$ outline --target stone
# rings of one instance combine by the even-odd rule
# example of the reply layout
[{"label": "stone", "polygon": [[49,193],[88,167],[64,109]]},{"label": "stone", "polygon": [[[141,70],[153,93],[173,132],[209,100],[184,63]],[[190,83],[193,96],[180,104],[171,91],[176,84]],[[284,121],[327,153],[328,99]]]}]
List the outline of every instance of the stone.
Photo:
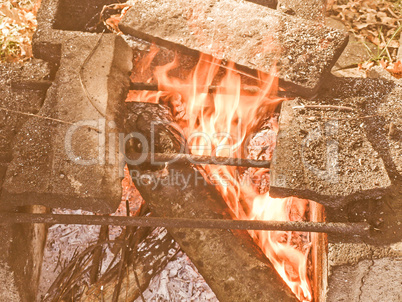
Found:
[{"label": "stone", "polygon": [[330,70],[346,45],[348,38],[347,33],[342,31],[323,26],[319,23],[287,15],[271,9],[248,2],[231,0],[213,1],[176,1],[168,0],[158,1],[142,0],[136,2],[119,23],[119,27],[123,32],[165,47],[196,55],[200,52],[208,54],[220,59],[233,61],[246,71],[257,70],[271,74],[274,63],[276,63],[281,86],[296,93],[306,96],[311,96],[316,93],[323,79],[323,75]]},{"label": "stone", "polygon": [[121,188],[122,166],[119,155],[118,133],[122,132],[122,123],[124,115],[124,103],[129,87],[129,73],[132,67],[132,50],[121,37],[111,34],[96,34],[89,37],[78,36],[65,41],[62,48],[60,66],[55,80],[49,89],[44,104],[38,113],[39,117],[31,117],[24,125],[15,138],[13,158],[8,168],[3,186],[1,200],[14,205],[39,204],[51,207],[60,207],[85,210],[102,213],[113,213],[121,201]]},{"label": "stone", "polygon": [[97,32],[102,32],[102,28],[98,28],[99,15],[104,5],[115,3],[113,0],[89,0],[84,2],[77,0],[42,0],[40,8],[37,15],[37,21],[38,25],[33,37],[32,45],[34,57],[42,59],[54,63],[59,64],[61,56],[62,44],[68,40],[77,36],[86,37],[89,39],[94,35],[90,31],[92,26],[92,31]]},{"label": "stone", "polygon": [[246,0],[246,1],[255,3],[256,4],[261,5],[274,9],[276,9],[277,5],[277,0]]},{"label": "stone", "polygon": [[401,301],[402,295],[400,290],[401,286],[402,272],[401,270],[402,260],[397,258],[382,258],[378,259],[363,260],[354,266],[347,266],[343,265],[332,268],[328,281],[327,301],[365,301],[369,302],[382,301]]},{"label": "stone", "polygon": [[[382,196],[391,183],[383,158],[373,145],[370,138],[373,134],[369,132],[370,126],[366,119],[360,117],[364,115],[359,107],[367,100],[362,97],[353,97],[335,101],[331,98],[322,98],[315,100],[309,100],[298,98],[283,103],[279,123],[279,132],[271,166],[271,177],[270,196],[276,197],[294,196],[313,200],[326,206],[335,207],[343,206],[352,200]],[[321,106],[336,106],[327,108]],[[336,108],[341,105],[341,109]]]},{"label": "stone", "polygon": [[402,81],[398,81],[392,92],[379,102],[378,106],[371,108],[372,114],[378,114],[379,123],[378,124],[378,131],[373,137],[377,145],[381,147],[380,152],[386,159],[386,163],[388,164],[392,179],[401,178],[402,180],[402,101]]},{"label": "stone", "polygon": [[[350,35],[348,43],[346,47],[336,62],[332,70],[333,73],[338,76],[335,72],[345,69],[356,68],[359,64],[369,60],[377,51],[377,46],[369,42],[364,43],[360,41],[352,35]],[[325,20],[327,26],[341,30],[347,30],[346,26],[340,20],[330,17]],[[354,73],[359,74],[360,77],[364,77],[363,72],[358,73],[357,69]],[[344,76],[350,76],[348,75],[341,75]]]},{"label": "stone", "polygon": [[22,65],[18,64],[0,64],[0,188],[1,188],[7,167],[12,158],[12,142],[16,134],[29,117],[29,114],[34,114],[39,111],[45,98],[46,90],[13,89],[12,85],[13,81],[26,81],[24,80],[39,81],[50,77],[50,69],[49,64],[41,60],[34,59]]},{"label": "stone", "polygon": [[318,21],[323,23],[326,9],[326,0],[279,0],[278,3],[277,9],[287,14],[291,15],[295,15],[302,18],[314,21]]}]

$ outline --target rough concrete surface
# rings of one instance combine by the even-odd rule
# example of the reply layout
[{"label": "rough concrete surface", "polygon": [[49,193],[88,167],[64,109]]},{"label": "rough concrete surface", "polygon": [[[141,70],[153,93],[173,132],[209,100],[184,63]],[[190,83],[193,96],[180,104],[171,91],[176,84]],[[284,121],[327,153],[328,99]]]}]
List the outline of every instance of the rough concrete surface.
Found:
[{"label": "rough concrete surface", "polygon": [[333,302],[342,301],[384,302],[396,302],[401,301],[402,297],[401,286],[402,288],[402,258],[382,258],[373,260],[364,260],[353,266],[341,266],[333,267],[328,281],[329,286],[327,294],[327,301]]},{"label": "rough concrete surface", "polygon": [[37,15],[37,29],[34,34],[32,44],[34,57],[39,58],[54,63],[60,63],[62,45],[68,40],[77,36],[91,38],[93,34],[89,32],[84,32],[86,25],[97,24],[99,19],[95,17],[102,9],[104,5],[114,3],[114,1],[108,0],[90,0],[85,2],[76,0],[69,1],[67,0],[43,0]]},{"label": "rough concrete surface", "polygon": [[13,271],[9,264],[9,254],[10,246],[12,242],[12,229],[8,226],[0,226],[0,234],[2,243],[0,246],[0,301],[4,301],[17,302],[21,301],[21,299]]},{"label": "rough concrete surface", "polygon": [[373,108],[373,113],[377,113],[381,122],[380,134],[373,137],[377,142],[378,145],[384,146],[383,152],[388,154],[388,160],[390,168],[393,172],[392,175],[394,178],[398,177],[402,177],[402,81],[398,81],[396,86],[391,93],[384,98],[378,106],[377,108]]},{"label": "rough concrete surface", "polygon": [[302,18],[314,21],[323,22],[324,20],[326,8],[326,0],[278,0],[278,4],[277,8],[278,10],[290,15],[296,15]]},{"label": "rough concrete surface", "polygon": [[[339,58],[336,62],[332,70],[334,73],[334,71],[357,67],[358,64],[368,60],[371,58],[370,50],[375,54],[377,50],[377,46],[368,42],[365,44],[359,41],[352,35],[350,35],[348,43],[346,47],[343,51]],[[334,18],[328,17],[330,18],[326,18],[325,22],[327,26],[341,30],[347,30],[346,26],[340,21]]]},{"label": "rough concrete surface", "polygon": [[[120,202],[121,196],[121,186],[119,158],[118,132],[121,132],[124,104],[129,84],[129,72],[132,67],[132,52],[122,38],[111,34],[97,35],[88,38],[79,35],[64,42],[60,66],[55,81],[49,90],[44,105],[38,114],[52,119],[30,118],[16,137],[13,158],[9,166],[3,187],[2,200],[18,205],[27,204],[41,204],[52,207],[79,208],[97,212],[113,212]],[[82,123],[72,128],[72,123]],[[109,140],[110,135],[114,135],[114,139]],[[71,144],[67,141],[69,136]]]},{"label": "rough concrete surface", "polygon": [[47,79],[50,74],[50,69],[48,64],[40,60],[33,60],[23,65],[17,64],[0,64],[0,154],[0,188],[1,188],[6,169],[12,157],[12,143],[15,135],[29,116],[14,111],[20,111],[30,114],[34,114],[38,112],[42,105],[45,97],[45,91],[41,90],[15,89],[11,86],[13,81],[40,80]]},{"label": "rough concrete surface", "polygon": [[[391,182],[382,159],[372,145],[365,131],[366,121],[357,117],[362,115],[359,108],[365,99],[358,97],[334,101],[330,99],[314,100],[297,99],[285,102],[282,106],[279,124],[279,133],[271,167],[271,177],[270,196],[277,197],[292,195],[317,201],[327,206],[334,207],[339,207],[355,199],[381,196],[384,190],[390,186]],[[351,107],[353,111],[339,110],[335,108],[306,108],[302,106],[324,106],[326,105]]]},{"label": "rough concrete surface", "polygon": [[255,3],[256,4],[265,6],[270,8],[275,9],[277,6],[278,1],[276,0],[246,0],[246,1]]},{"label": "rough concrete surface", "polygon": [[351,265],[355,265],[359,263],[359,261],[370,259],[378,259],[387,257],[394,258],[402,257],[402,250],[401,243],[383,246],[377,246],[371,245],[364,243],[341,243],[331,244],[331,242],[328,246],[328,262],[330,266]]},{"label": "rough concrete surface", "polygon": [[205,1],[176,1],[168,0],[158,1],[142,0],[136,2],[119,23],[120,29],[125,33],[168,47],[195,54],[199,52],[210,54],[217,58],[233,61],[249,70],[259,70],[266,73],[271,72],[274,61],[278,67],[281,85],[300,94],[309,96],[314,95],[321,83],[322,75],[329,71],[347,43],[347,33],[320,25],[321,24],[287,15],[265,7],[239,0]]}]

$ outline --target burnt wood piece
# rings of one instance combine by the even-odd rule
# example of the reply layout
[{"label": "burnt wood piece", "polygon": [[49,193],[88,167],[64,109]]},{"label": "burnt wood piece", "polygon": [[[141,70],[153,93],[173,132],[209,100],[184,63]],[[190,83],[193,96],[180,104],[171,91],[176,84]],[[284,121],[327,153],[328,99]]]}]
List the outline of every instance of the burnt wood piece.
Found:
[{"label": "burnt wood piece", "polygon": [[[230,301],[298,301],[251,238],[246,231],[187,229],[182,229],[168,229],[169,232],[193,262],[221,302]],[[232,215],[229,209],[218,192],[212,185],[205,183],[204,179],[198,170],[191,165],[169,165],[164,169],[152,169],[146,165],[129,167],[134,176],[137,171],[141,177],[133,177],[135,185],[154,214],[163,217],[199,218],[208,219],[231,219]],[[180,141],[175,137],[179,137],[169,125],[172,121],[168,109],[161,105],[141,103],[128,103],[128,112],[125,123],[127,133],[137,132],[150,140],[154,134],[155,152],[173,153],[178,151],[180,147]],[[126,150],[128,156],[131,150]]]},{"label": "burnt wood piece", "polygon": [[[119,297],[120,301],[133,301],[141,295],[139,294],[147,288],[152,278],[159,273],[176,254],[179,250],[179,246],[164,228],[157,228],[146,237],[137,247],[137,251],[130,251],[130,257],[132,257],[131,264],[127,269],[128,273],[124,275]],[[98,282],[89,289],[81,299],[84,302],[100,301],[103,296],[103,301],[112,301],[113,294],[115,287],[116,279],[110,280],[110,277],[117,275],[116,268],[106,278],[102,277]],[[103,289],[101,290],[102,285]]]},{"label": "burnt wood piece", "polygon": [[290,16],[262,6],[242,1],[230,0],[215,1],[177,0],[169,0],[155,1],[141,0],[136,2],[119,23],[119,27],[123,32],[165,47],[191,54],[205,53],[217,58],[235,62],[246,71],[257,70],[267,73],[271,72],[274,62],[279,67],[279,73],[280,85],[286,89],[304,96],[314,96],[323,79],[323,75],[330,70],[349,40],[346,32],[324,26],[322,24]]}]

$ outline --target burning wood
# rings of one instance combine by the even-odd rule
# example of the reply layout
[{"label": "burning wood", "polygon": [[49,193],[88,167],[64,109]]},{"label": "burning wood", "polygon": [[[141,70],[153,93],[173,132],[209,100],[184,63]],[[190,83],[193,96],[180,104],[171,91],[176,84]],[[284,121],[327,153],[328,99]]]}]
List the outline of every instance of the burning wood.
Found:
[{"label": "burning wood", "polygon": [[[260,250],[255,246],[245,231],[168,229],[169,231],[197,267],[217,296],[220,301],[248,301],[252,300],[273,301],[294,301],[295,299],[268,261],[264,259]],[[189,165],[173,165],[167,167],[174,168],[174,172],[163,169],[151,170],[149,166],[131,166],[130,170],[138,170],[143,178],[133,178],[136,186],[152,210],[158,215],[172,217],[194,218],[194,217],[215,219],[220,218],[232,219],[233,215],[218,192],[209,184],[205,183],[204,179],[200,173]],[[155,152],[176,152],[180,147],[177,143],[177,134],[167,124],[173,121],[169,116],[167,108],[158,105],[135,103],[131,103],[129,113],[126,122],[127,133],[136,132],[149,138],[154,134],[156,139]],[[184,191],[182,187],[183,183],[177,180],[177,174],[186,177],[190,180]],[[161,178],[170,185],[160,185],[154,188],[155,184],[152,179]],[[155,123],[153,131],[151,131],[151,120]],[[149,179],[149,181],[141,181],[141,179]]]},{"label": "burning wood", "polygon": [[[220,76],[218,87],[223,87],[222,92],[218,89],[215,94],[210,94],[208,90],[220,70],[220,61],[203,56],[188,78],[184,80],[168,76],[169,72],[180,65],[178,61],[155,68],[154,76],[163,91],[153,92],[149,91],[137,94],[136,101],[146,100],[155,103],[159,102],[168,105],[173,114],[173,120],[167,107],[140,107],[145,105],[129,104],[139,112],[131,114],[134,122],[126,120],[127,131],[135,130],[143,137],[140,141],[135,139],[131,141],[128,154],[130,159],[139,152],[151,152],[173,154],[184,150],[198,156],[212,155],[219,156],[269,160],[275,143],[277,124],[272,121],[270,128],[263,129],[270,138],[261,145],[259,141],[260,135],[252,135],[261,128],[263,118],[271,115],[277,105],[282,99],[273,97],[277,88],[277,80],[274,76],[262,75],[258,95],[248,96],[240,94],[241,78],[236,72],[232,63],[226,69],[226,74]],[[228,166],[204,165],[202,174],[211,180],[235,217],[239,219],[249,219],[293,221],[306,219],[308,201],[295,198],[281,199],[272,199],[267,192],[269,180],[265,180],[267,169],[248,170],[248,177],[240,178],[244,170]],[[307,273],[307,259],[309,251],[309,244],[296,243],[301,236],[294,236],[285,232],[258,232],[251,231],[252,235],[285,281],[300,300],[311,300],[312,296]],[[137,184],[147,188],[146,194],[154,199],[163,198],[154,196],[154,190],[161,190],[167,199],[170,194],[182,196],[176,190],[165,188],[174,186],[174,178],[179,179],[183,169],[177,164],[154,166],[144,161],[133,174]],[[159,204],[159,212],[166,216],[173,211]],[[201,215],[196,207],[188,211]],[[261,188],[256,188],[255,183],[263,184]],[[173,121],[182,126],[181,131]],[[190,182],[198,177],[189,177]],[[246,151],[248,144],[253,148]],[[154,171],[149,173],[141,174],[146,171]],[[154,142],[151,147],[148,142]],[[188,177],[188,170],[184,175]]]}]

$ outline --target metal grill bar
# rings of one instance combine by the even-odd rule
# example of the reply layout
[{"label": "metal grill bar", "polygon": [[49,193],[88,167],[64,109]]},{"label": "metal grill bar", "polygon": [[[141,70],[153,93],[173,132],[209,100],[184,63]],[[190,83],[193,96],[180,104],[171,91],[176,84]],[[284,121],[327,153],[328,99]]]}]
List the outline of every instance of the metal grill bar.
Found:
[{"label": "metal grill bar", "polygon": [[[130,90],[135,90],[156,91],[160,91],[158,84],[138,82],[130,82]],[[227,94],[228,93],[223,86],[216,86],[212,85],[210,86],[198,86],[197,89],[202,90],[208,89],[208,93],[214,93],[218,91],[223,94]],[[260,93],[261,89],[257,87],[251,86],[250,87],[246,86],[242,86],[240,89],[241,94],[251,95]],[[272,96],[283,98],[292,98],[297,96],[289,92],[283,91],[278,91]]]},{"label": "metal grill bar", "polygon": [[366,223],[333,223],[311,222],[291,222],[273,221],[251,220],[235,220],[213,219],[164,218],[158,217],[132,217],[110,216],[86,215],[71,215],[49,214],[13,213],[0,213],[0,224],[29,223],[64,224],[103,225],[113,225],[128,226],[151,227],[180,228],[228,229],[256,230],[275,231],[292,231],[309,232],[330,233],[352,235],[369,235],[370,225]]},{"label": "metal grill bar", "polygon": [[269,168],[270,168],[271,161],[265,160],[257,160],[236,158],[226,157],[220,157],[199,155],[176,153],[167,154],[167,153],[147,153],[138,153],[135,157],[139,163],[147,162],[153,164],[161,164],[166,162],[175,163],[185,163],[200,164],[221,165],[241,167]]}]

